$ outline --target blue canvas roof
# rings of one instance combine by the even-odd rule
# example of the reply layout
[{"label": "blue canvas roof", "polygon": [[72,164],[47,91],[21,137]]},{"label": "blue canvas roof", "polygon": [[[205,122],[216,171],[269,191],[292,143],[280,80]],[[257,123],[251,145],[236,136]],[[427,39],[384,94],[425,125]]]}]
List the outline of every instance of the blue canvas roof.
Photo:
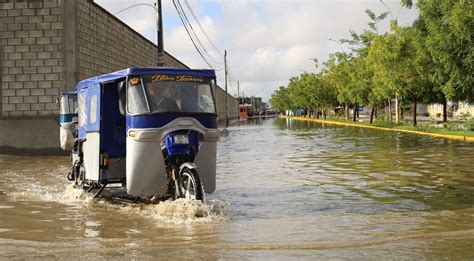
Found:
[{"label": "blue canvas roof", "polygon": [[182,75],[201,77],[212,78],[216,77],[214,70],[206,69],[183,69],[177,68],[155,67],[145,67],[143,68],[130,68],[106,74],[86,79],[80,82],[76,85],[76,89],[79,90],[95,83],[100,83],[112,81],[131,75],[137,75],[156,74],[179,75],[184,74]]}]

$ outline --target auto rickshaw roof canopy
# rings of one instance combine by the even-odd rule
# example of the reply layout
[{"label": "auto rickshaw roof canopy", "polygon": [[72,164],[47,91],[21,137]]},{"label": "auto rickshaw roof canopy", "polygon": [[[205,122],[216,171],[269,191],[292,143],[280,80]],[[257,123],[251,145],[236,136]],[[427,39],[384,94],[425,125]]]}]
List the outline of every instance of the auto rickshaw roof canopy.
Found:
[{"label": "auto rickshaw roof canopy", "polygon": [[96,83],[101,83],[114,81],[118,79],[124,78],[128,76],[160,74],[171,75],[181,75],[201,77],[211,78],[211,79],[216,77],[214,70],[208,69],[184,69],[178,68],[156,67],[144,67],[142,68],[130,68],[94,77],[86,79],[81,81],[76,85],[76,89],[79,90],[86,87]]}]

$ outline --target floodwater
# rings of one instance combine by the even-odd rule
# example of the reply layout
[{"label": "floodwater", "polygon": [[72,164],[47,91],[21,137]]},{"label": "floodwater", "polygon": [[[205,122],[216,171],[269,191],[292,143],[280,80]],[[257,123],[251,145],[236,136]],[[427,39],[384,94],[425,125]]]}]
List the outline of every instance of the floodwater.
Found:
[{"label": "floodwater", "polygon": [[32,157],[0,156],[0,258],[119,259],[238,259],[362,259],[439,259],[449,257],[455,259],[474,259],[474,144],[420,136],[278,119],[250,122],[243,122],[224,131],[218,146],[218,176],[216,193],[207,197],[207,205],[189,201],[168,202],[152,205],[110,202],[106,200],[94,200],[69,186],[65,176],[69,167],[68,157]]}]

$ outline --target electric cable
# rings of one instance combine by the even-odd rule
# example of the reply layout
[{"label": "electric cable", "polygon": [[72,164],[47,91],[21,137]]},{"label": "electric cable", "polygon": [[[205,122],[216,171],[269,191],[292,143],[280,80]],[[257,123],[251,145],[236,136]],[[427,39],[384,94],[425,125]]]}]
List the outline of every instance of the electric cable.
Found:
[{"label": "electric cable", "polygon": [[182,22],[189,37],[195,48],[198,52],[202,58],[210,68],[215,69],[207,60],[204,56],[200,49],[198,47],[195,41],[191,35],[182,15],[181,14],[179,9],[176,3],[176,0],[173,0],[173,4],[175,7],[176,11],[177,11],[181,21],[183,21]]},{"label": "electric cable", "polygon": [[206,32],[203,28],[197,17],[194,12],[189,3],[188,0],[185,0],[185,3],[194,19],[205,36],[208,41],[215,50],[219,55],[224,56],[214,44],[211,40],[207,33]]},{"label": "electric cable", "polygon": [[180,2],[180,0],[176,0],[177,3],[181,11],[184,16],[184,18],[189,26],[191,31],[195,37],[195,38],[203,50],[206,55],[216,64],[218,64],[218,66],[220,66],[224,63],[213,58],[207,50],[204,45],[199,38],[192,24],[188,18],[185,11]]},{"label": "electric cable", "polygon": [[158,10],[156,6],[149,4],[143,3],[139,3],[141,4],[135,4],[123,9],[118,11],[112,14],[115,15],[116,15],[122,12],[137,6],[149,6],[153,8],[154,8],[154,9],[158,14]]},{"label": "electric cable", "polygon": [[[187,17],[184,10],[180,4],[179,0],[173,0],[173,3],[188,34],[196,49],[199,53],[208,66],[213,69],[219,71],[223,69],[221,68],[216,68],[222,66],[222,64],[217,61],[211,56],[202,43],[199,39]],[[208,58],[210,59],[206,59],[206,55]]]},{"label": "electric cable", "polygon": [[[210,53],[200,39],[193,26],[184,9],[179,0],[173,0],[173,4],[184,27],[193,45],[198,52],[201,57],[208,66],[213,69],[217,71],[222,71],[223,69],[227,69],[228,79],[228,85],[233,93],[237,93],[235,85],[236,83],[235,77],[231,70],[227,58],[227,68],[225,68],[224,61],[221,62],[216,60]],[[223,56],[204,30],[202,26],[187,0],[185,0],[185,3],[189,12],[209,43],[216,52],[218,54]]]}]

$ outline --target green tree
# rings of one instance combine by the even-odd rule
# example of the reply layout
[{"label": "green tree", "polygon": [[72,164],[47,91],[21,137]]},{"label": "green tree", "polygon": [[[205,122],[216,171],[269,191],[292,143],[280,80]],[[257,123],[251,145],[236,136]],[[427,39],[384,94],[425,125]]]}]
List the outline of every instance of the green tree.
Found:
[{"label": "green tree", "polygon": [[349,105],[354,103],[349,93],[350,91],[350,73],[352,64],[350,63],[351,56],[345,53],[337,53],[335,54],[331,54],[326,64],[327,72],[326,77],[326,81],[335,91],[337,100],[340,104],[344,106],[344,112],[346,120],[348,120],[349,114]]},{"label": "green tree", "polygon": [[324,119],[326,119],[329,109],[333,109],[336,104],[337,106],[337,95],[336,90],[330,83],[327,74],[322,73],[313,75],[313,86],[312,84],[313,89],[312,96],[315,103],[318,104],[321,110]]},{"label": "green tree", "polygon": [[372,10],[367,9],[366,12],[370,20],[368,24],[369,28],[365,30],[359,35],[354,32],[351,32],[352,39],[348,40],[346,39],[341,41],[348,43],[352,46],[352,51],[356,53],[356,57],[352,58],[349,64],[345,68],[350,79],[349,84],[346,88],[348,90],[347,94],[354,105],[354,110],[353,121],[356,121],[356,114],[358,111],[358,105],[361,104],[370,105],[372,109],[370,122],[372,123],[374,114],[375,107],[381,103],[380,98],[383,97],[374,92],[374,82],[373,78],[374,74],[367,58],[369,53],[370,48],[374,39],[379,36],[378,27],[379,22],[385,19],[388,15],[387,11],[377,16]]},{"label": "green tree", "polygon": [[309,116],[313,116],[315,110],[317,112],[316,116],[319,117],[319,110],[321,106],[320,102],[317,98],[317,91],[315,87],[316,81],[316,76],[314,73],[304,72],[304,73],[300,75],[300,79],[299,83],[300,85],[300,89],[304,91],[303,95],[307,96],[306,97],[305,102],[306,100],[305,107],[308,112]]},{"label": "green tree", "polygon": [[303,109],[307,112],[309,107],[310,101],[310,97],[307,95],[308,91],[307,86],[304,85],[302,81],[302,76],[294,76],[296,77],[291,77],[288,84],[288,94],[293,106],[294,107],[290,109]]},{"label": "green tree", "polygon": [[[419,21],[423,26],[426,31],[426,47],[434,62],[436,71],[432,78],[435,83],[440,86],[448,99],[456,101],[463,101],[474,102],[474,50],[473,46],[474,28],[474,5],[472,0],[418,0],[416,4],[420,12]],[[413,5],[412,0],[402,0],[403,4],[409,7]]]},{"label": "green tree", "polygon": [[280,112],[285,112],[285,110],[288,110],[292,108],[292,103],[288,94],[288,89],[283,86],[280,86],[277,90],[276,89],[272,95],[271,94],[270,104]]},{"label": "green tree", "polygon": [[422,76],[425,72],[420,60],[417,57],[417,49],[415,43],[415,31],[409,27],[404,28],[396,26],[393,31],[389,34],[381,36],[377,36],[372,43],[369,53],[368,58],[374,73],[374,79],[378,86],[384,86],[384,91],[377,91],[383,95],[388,95],[395,93],[408,98],[413,104],[413,125],[417,125],[417,120],[416,116],[417,110],[417,105],[421,100],[427,89],[427,83]]}]

